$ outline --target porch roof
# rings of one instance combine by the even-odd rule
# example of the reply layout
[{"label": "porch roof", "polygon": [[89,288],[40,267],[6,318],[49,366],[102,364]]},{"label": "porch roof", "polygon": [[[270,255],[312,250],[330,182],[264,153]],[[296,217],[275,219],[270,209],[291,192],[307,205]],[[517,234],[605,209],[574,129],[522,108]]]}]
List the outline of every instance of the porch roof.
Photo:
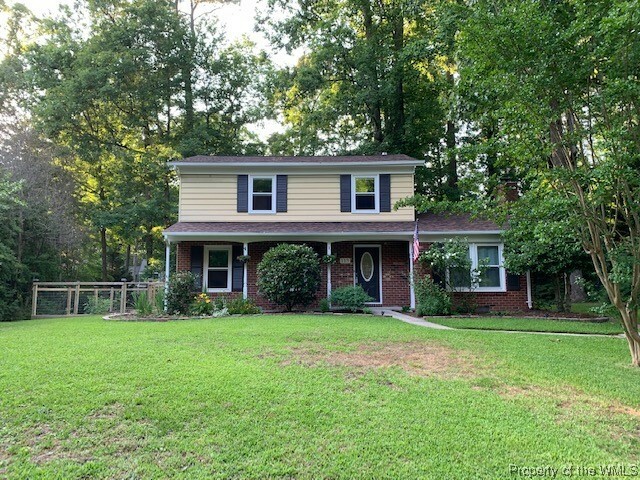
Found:
[{"label": "porch roof", "polygon": [[359,238],[375,236],[375,238],[401,238],[406,239],[412,235],[415,227],[415,222],[402,222],[179,222],[164,230],[164,236],[170,240],[182,240],[218,237],[278,238],[347,237]]}]

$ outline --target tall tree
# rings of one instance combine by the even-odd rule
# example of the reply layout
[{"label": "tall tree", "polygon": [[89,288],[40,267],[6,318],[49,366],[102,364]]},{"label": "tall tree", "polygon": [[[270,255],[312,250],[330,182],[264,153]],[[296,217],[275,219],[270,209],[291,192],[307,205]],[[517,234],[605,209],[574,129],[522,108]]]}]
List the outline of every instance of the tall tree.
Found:
[{"label": "tall tree", "polygon": [[282,73],[277,80],[273,99],[290,129],[286,137],[280,135],[272,138],[272,149],[284,149],[298,154],[330,152],[375,152],[406,153],[420,158],[441,138],[442,114],[438,100],[437,83],[433,81],[431,66],[433,51],[426,35],[429,28],[429,11],[420,3],[407,0],[372,1],[368,0],[353,1],[325,0],[314,2],[270,0],[271,10],[263,22],[273,44],[290,51],[300,48],[304,53],[297,66]]},{"label": "tall tree", "polygon": [[637,35],[638,13],[636,1],[612,0],[606,2],[574,1],[558,1],[518,2],[510,0],[482,0],[471,4],[469,17],[460,36],[461,78],[469,92],[476,95],[488,94],[496,101],[486,107],[496,122],[506,158],[513,165],[537,175],[566,200],[571,212],[579,221],[576,233],[611,301],[619,313],[629,346],[633,365],[640,366],[640,335],[637,330],[640,289],[640,168],[640,112],[637,105],[640,94],[640,39]]}]

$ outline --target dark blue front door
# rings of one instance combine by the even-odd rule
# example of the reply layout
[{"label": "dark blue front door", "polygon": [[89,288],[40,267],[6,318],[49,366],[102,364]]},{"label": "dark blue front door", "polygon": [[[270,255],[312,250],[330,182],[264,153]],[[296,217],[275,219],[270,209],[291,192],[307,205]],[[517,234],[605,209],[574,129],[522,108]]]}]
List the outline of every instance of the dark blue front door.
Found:
[{"label": "dark blue front door", "polygon": [[380,246],[356,246],[354,249],[354,259],[355,281],[357,285],[361,285],[367,294],[374,299],[373,302],[377,303],[381,303],[380,281],[381,277],[380,266]]}]

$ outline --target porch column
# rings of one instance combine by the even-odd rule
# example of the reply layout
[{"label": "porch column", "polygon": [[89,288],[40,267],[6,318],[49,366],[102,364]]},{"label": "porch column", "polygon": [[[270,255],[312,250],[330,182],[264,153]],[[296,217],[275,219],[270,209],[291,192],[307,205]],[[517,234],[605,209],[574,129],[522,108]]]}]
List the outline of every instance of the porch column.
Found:
[{"label": "porch column", "polygon": [[[243,262],[243,298],[246,299],[248,298],[248,261]],[[243,256],[247,256],[248,254],[248,242],[244,242],[243,245]]]},{"label": "porch column", "polygon": [[166,313],[168,306],[167,300],[169,288],[170,263],[170,241],[167,239],[165,243],[165,274],[164,297],[164,309]]},{"label": "porch column", "polygon": [[410,295],[410,308],[415,310],[416,304],[414,284],[414,251],[413,253],[414,248],[413,239],[409,243],[409,273]]},{"label": "porch column", "polygon": [[[329,301],[330,297],[332,288],[331,281],[331,263],[327,263],[327,298]],[[332,255],[332,246],[331,242],[327,242],[326,247],[326,252],[327,256]]]}]

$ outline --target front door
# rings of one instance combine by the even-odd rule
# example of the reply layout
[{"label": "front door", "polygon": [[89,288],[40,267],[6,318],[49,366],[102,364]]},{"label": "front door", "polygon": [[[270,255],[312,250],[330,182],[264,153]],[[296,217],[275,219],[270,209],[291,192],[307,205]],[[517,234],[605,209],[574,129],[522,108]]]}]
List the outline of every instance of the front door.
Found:
[{"label": "front door", "polygon": [[355,275],[354,279],[356,285],[361,285],[367,294],[374,299],[372,303],[381,303],[381,299],[380,282],[381,278],[380,263],[380,246],[354,246],[354,265]]}]

